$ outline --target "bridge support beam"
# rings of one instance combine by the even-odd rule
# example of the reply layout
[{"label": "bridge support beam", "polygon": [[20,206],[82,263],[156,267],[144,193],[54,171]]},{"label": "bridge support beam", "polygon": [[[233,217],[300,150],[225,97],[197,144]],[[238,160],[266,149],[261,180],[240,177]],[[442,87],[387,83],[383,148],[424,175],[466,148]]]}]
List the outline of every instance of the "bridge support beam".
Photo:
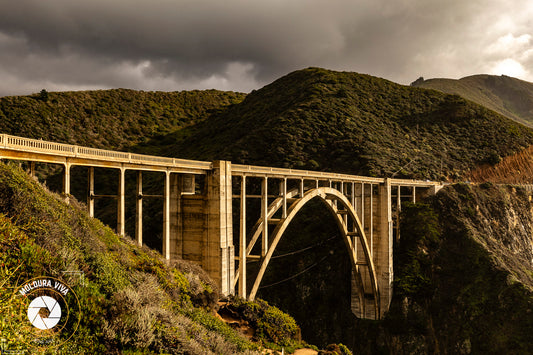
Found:
[{"label": "bridge support beam", "polygon": [[215,161],[213,164],[213,170],[207,174],[207,229],[204,233],[204,245],[202,257],[202,266],[219,286],[222,294],[227,295],[234,293],[234,276],[235,260],[232,228],[232,187],[231,162],[227,161]]},{"label": "bridge support beam", "polygon": [[393,270],[393,224],[391,202],[391,181],[388,177],[383,184],[379,184],[378,189],[378,194],[376,204],[376,217],[374,221],[374,229],[375,229],[373,250],[374,250],[373,258],[376,269],[377,280],[380,293],[380,318],[389,308],[392,297],[393,290],[392,286],[394,277]]},{"label": "bridge support beam", "polygon": [[182,187],[180,184],[180,176],[167,171],[165,174],[164,197],[163,214],[163,256],[168,260],[180,258],[179,248],[178,244],[180,243],[179,228],[178,220],[182,217],[179,214],[180,197],[182,193]]},{"label": "bridge support beam", "polygon": [[180,251],[182,246],[179,243],[179,234],[180,230],[179,221],[181,217],[179,213],[180,207],[181,196],[183,192],[183,175],[171,173],[169,177],[170,186],[169,211],[169,220],[168,224],[169,232],[170,254],[170,259],[176,259],[182,256]]},{"label": "bridge support beam", "polygon": [[136,217],[135,234],[136,242],[138,246],[142,246],[143,242],[143,198],[142,171],[137,171],[137,185],[136,208]]},{"label": "bridge support beam", "polygon": [[63,193],[65,196],[65,202],[69,204],[70,187],[71,183],[70,174],[71,165],[69,162],[65,162],[67,163],[64,163],[63,184]]},{"label": "bridge support beam", "polygon": [[163,254],[166,260],[170,260],[170,208],[171,191],[170,184],[171,186],[170,177],[170,171],[165,172],[164,193],[163,218],[163,244],[162,248]]},{"label": "bridge support beam", "polygon": [[36,163],[33,161],[32,160],[29,164],[29,173],[31,177],[36,177]]},{"label": "bridge support beam", "polygon": [[[393,224],[391,202],[391,179],[385,179],[384,183],[376,184],[368,184],[352,185],[353,190],[351,198],[370,246],[379,292],[379,317],[381,318],[388,309],[392,298],[393,268]],[[366,296],[362,300],[357,291],[356,282],[352,273],[352,311],[358,318],[375,319],[376,315],[375,305],[365,299],[371,289],[371,281],[366,272],[362,272],[362,281]],[[357,260],[362,263],[357,267],[364,269],[368,267],[364,262],[364,255],[359,238],[354,237],[353,242]]]},{"label": "bridge support beam", "polygon": [[88,188],[87,201],[87,205],[88,213],[91,218],[94,217],[94,207],[95,203],[94,194],[94,167],[89,167],[88,170]]},{"label": "bridge support beam", "polygon": [[246,210],[246,176],[243,175],[241,178],[240,193],[240,222],[239,245],[239,264],[238,295],[243,298],[246,298],[247,294],[246,283],[247,282],[246,275],[246,261],[247,253]]},{"label": "bridge support beam", "polygon": [[262,181],[261,196],[261,216],[263,222],[262,225],[262,239],[261,256],[264,257],[268,251],[269,242],[268,239],[268,205],[269,207],[268,200],[268,177],[264,177]]},{"label": "bridge support beam", "polygon": [[125,170],[123,167],[119,169],[119,179],[117,199],[117,234],[124,236],[125,234]]}]

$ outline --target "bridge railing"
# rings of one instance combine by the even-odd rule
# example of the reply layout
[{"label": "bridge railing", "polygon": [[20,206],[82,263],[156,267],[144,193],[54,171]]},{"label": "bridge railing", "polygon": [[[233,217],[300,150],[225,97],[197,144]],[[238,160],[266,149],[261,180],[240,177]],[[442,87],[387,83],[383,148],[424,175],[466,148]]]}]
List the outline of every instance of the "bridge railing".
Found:
[{"label": "bridge railing", "polygon": [[62,155],[73,155],[75,150],[75,146],[60,143],[56,143],[13,136],[3,135],[2,142],[4,146],[9,147],[16,147],[22,150],[30,151],[47,152],[51,151],[56,152]]},{"label": "bridge railing", "polygon": [[[212,163],[210,162],[173,158],[115,151],[58,143],[3,134],[0,134],[0,148],[64,157],[69,157],[101,161],[110,161],[118,163],[126,163],[164,167],[189,168],[207,171],[212,169]],[[271,177],[301,179],[311,179],[349,182],[360,182],[374,184],[384,183],[385,178],[379,178],[336,173],[272,167],[232,164],[232,174],[261,177]],[[412,186],[430,186],[441,185],[437,182],[402,179],[391,179],[391,185]]]},{"label": "bridge railing", "polygon": [[[349,182],[360,182],[372,184],[379,184],[385,182],[385,178],[379,178],[363,176],[335,173],[314,171],[293,169],[268,167],[246,165],[232,164],[232,174],[237,175],[242,175],[260,177],[264,177],[264,176],[285,178],[304,179],[310,179],[327,180]],[[398,186],[411,186],[426,187],[442,185],[440,182],[405,179],[391,179],[391,185]]]},{"label": "bridge railing", "polygon": [[52,142],[8,135],[6,134],[0,134],[0,148],[9,149],[58,156],[89,159],[103,161],[113,161],[119,163],[125,163],[153,165],[168,167],[191,167],[197,169],[210,170],[213,163],[201,161],[154,156],[107,150]]},{"label": "bridge railing", "polygon": [[516,186],[518,186],[524,189],[528,192],[530,193],[533,192],[533,184],[519,184]]},{"label": "bridge railing", "polygon": [[371,183],[384,183],[384,178],[377,178],[353,175],[325,172],[305,170],[281,168],[257,166],[248,165],[232,164],[232,173],[236,175],[257,176],[261,177],[265,176],[278,177],[313,179],[327,180],[360,181]]},{"label": "bridge railing", "polygon": [[439,186],[443,185],[443,183],[434,181],[425,180],[403,179],[391,179],[391,185],[396,186],[428,186],[426,187],[435,186]]}]

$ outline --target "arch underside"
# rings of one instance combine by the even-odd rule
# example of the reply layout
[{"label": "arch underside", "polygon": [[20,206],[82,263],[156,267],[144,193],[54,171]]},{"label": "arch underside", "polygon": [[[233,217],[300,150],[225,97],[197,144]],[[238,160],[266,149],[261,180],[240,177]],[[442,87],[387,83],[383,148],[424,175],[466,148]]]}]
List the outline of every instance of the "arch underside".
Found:
[{"label": "arch underside", "polygon": [[[286,217],[278,220],[272,233],[268,233],[270,242],[267,252],[260,260],[260,267],[251,290],[247,298],[253,300],[257,293],[265,272],[280,240],[288,226],[301,209],[311,200],[317,198],[323,201],[335,218],[350,258],[353,279],[352,286],[352,293],[356,292],[356,298],[352,297],[352,310],[357,309],[356,315],[367,318],[379,319],[380,314],[379,290],[377,282],[376,273],[370,250],[371,249],[356,211],[346,196],[338,190],[328,187],[321,187],[307,191],[303,196],[297,197],[299,193],[297,189],[288,191],[286,198],[294,201],[287,210]],[[249,256],[255,244],[263,232],[263,221],[261,218],[253,227],[250,241],[245,254]],[[269,205],[267,216],[270,220],[282,206],[282,198],[278,198]],[[235,280],[237,282],[239,270],[237,270]]]}]

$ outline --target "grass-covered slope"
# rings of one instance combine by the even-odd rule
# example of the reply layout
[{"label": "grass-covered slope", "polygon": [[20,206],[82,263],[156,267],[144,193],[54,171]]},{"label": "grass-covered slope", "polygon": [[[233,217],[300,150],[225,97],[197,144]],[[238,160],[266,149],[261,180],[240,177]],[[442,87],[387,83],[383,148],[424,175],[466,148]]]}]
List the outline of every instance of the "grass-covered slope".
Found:
[{"label": "grass-covered slope", "polygon": [[120,89],[108,90],[69,92],[54,92],[37,94],[29,96],[5,97],[0,98],[0,132],[32,138],[110,149],[125,149],[144,142],[148,139],[160,136],[197,122],[216,111],[241,101],[245,94],[212,90],[198,91],[166,92],[148,92]]},{"label": "grass-covered slope", "polygon": [[[533,229],[532,205],[524,191],[509,187],[486,184],[478,186],[460,184],[446,187],[425,204],[405,205],[402,211],[401,238],[395,257],[395,293],[391,309],[381,325],[367,324],[360,333],[356,349],[356,353],[426,354],[529,354],[533,348],[533,336],[531,332],[533,325],[533,258],[531,234]],[[377,334],[381,334],[381,341],[372,341]]]},{"label": "grass-covered slope", "polygon": [[462,176],[464,172],[484,162],[494,162],[526,147],[533,142],[532,131],[492,111],[454,95],[448,95],[436,91],[399,85],[389,81],[366,75],[311,68],[294,72],[248,95],[244,101],[198,124],[171,135],[178,144],[166,150],[167,154],[204,159],[226,159],[242,163],[291,167],[382,176],[406,176],[435,179]]},{"label": "grass-covered slope", "polygon": [[459,95],[463,97],[493,110],[512,119],[529,126],[533,128],[533,83],[506,76],[480,75],[473,75],[458,80],[450,79],[440,79],[418,80],[413,83],[415,86],[425,88],[438,90],[446,93]]},{"label": "grass-covered slope", "polygon": [[[129,239],[119,237],[97,220],[88,217],[83,208],[74,201],[67,206],[60,196],[47,192],[36,182],[15,166],[0,164],[0,334],[5,351],[26,349],[31,353],[35,352],[33,340],[35,336],[24,312],[19,312],[17,288],[27,280],[40,276],[54,277],[69,282],[63,271],[78,271],[83,273],[85,281],[72,284],[81,306],[81,320],[77,330],[69,341],[61,347],[62,353],[91,354],[161,354],[226,354],[255,352],[259,347],[236,332],[215,316],[214,310],[219,296],[216,287],[199,267],[182,261],[169,265],[155,252],[135,246]],[[294,345],[298,334],[298,328],[293,319],[265,303],[250,304],[239,300],[241,305],[255,310],[256,314],[247,314],[250,321],[254,320],[257,332],[254,339],[260,342],[286,346]],[[70,324],[53,339],[52,345],[71,331]]]}]

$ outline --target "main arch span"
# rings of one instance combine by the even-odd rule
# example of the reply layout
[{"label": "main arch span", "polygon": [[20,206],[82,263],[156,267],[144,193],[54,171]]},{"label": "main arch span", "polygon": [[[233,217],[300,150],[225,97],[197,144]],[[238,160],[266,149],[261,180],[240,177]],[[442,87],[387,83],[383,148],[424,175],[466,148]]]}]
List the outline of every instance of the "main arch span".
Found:
[{"label": "main arch span", "polygon": [[[256,277],[251,291],[247,298],[254,300],[267,267],[278,244],[288,226],[297,214],[307,203],[316,198],[324,202],[335,218],[338,225],[352,265],[352,273],[356,281],[357,289],[353,290],[355,296],[363,314],[374,313],[373,317],[379,317],[379,294],[375,267],[372,258],[369,244],[358,216],[350,202],[340,191],[329,187],[320,187],[308,191],[301,197],[295,200],[289,208],[285,216],[278,220],[274,220],[276,224],[271,236],[272,240],[264,257],[261,261],[259,271]],[[366,295],[371,295],[372,303],[367,307]],[[369,280],[369,285],[365,285],[364,280]],[[358,244],[361,251],[358,256]],[[246,287],[242,281],[240,287]],[[239,267],[245,267],[244,263]],[[241,292],[241,296],[247,296]],[[368,311],[371,307],[372,311]]]},{"label": "main arch span", "polygon": [[[228,161],[206,162],[111,151],[44,141],[0,134],[0,159],[28,161],[30,173],[34,173],[36,162],[58,164],[64,166],[63,191],[68,202],[71,183],[70,170],[73,166],[88,166],[87,207],[90,214],[94,215],[94,199],[98,197],[94,190],[94,167],[116,169],[120,172],[117,195],[117,233],[125,235],[125,171],[137,171],[136,240],[138,244],[143,244],[142,231],[142,171],[153,171],[163,173],[165,177],[161,187],[163,218],[163,256],[168,260],[179,258],[195,262],[207,271],[225,295],[236,294],[249,299],[254,298],[278,244],[291,221],[310,200],[319,199],[325,203],[337,222],[352,264],[352,310],[357,317],[379,320],[388,309],[392,295],[393,269],[393,238],[399,238],[399,215],[402,201],[409,200],[416,202],[422,195],[435,193],[442,185],[436,182],[367,177],[343,174],[234,164]],[[254,275],[249,274],[245,264],[252,260],[259,263],[259,272]],[[253,280],[251,290],[247,289],[247,279]]]}]

